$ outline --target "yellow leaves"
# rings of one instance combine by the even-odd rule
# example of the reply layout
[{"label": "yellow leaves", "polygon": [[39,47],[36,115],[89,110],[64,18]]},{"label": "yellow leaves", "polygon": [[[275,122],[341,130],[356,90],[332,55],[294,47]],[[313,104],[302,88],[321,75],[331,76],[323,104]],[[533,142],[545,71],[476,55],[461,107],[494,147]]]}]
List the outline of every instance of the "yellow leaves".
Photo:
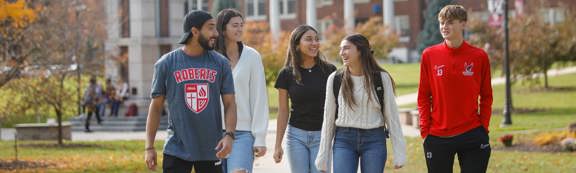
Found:
[{"label": "yellow leaves", "polygon": [[11,27],[20,28],[24,27],[31,23],[35,21],[37,17],[36,13],[38,9],[33,9],[28,7],[25,0],[17,0],[12,3],[5,0],[0,0],[0,23],[3,23],[8,20]]},{"label": "yellow leaves", "polygon": [[536,136],[533,140],[534,144],[541,146],[552,144],[558,144],[564,139],[570,137],[575,137],[576,135],[576,133],[567,131],[561,131],[559,132],[552,132],[540,134]]}]

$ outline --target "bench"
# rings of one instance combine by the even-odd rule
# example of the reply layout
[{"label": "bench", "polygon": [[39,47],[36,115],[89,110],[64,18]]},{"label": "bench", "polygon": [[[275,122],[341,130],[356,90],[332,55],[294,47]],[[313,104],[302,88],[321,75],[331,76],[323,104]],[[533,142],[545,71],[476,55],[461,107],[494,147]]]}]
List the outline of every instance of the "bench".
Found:
[{"label": "bench", "polygon": [[412,109],[400,109],[398,110],[399,114],[399,119],[401,124],[414,127],[414,128],[419,129],[419,115],[418,110]]},{"label": "bench", "polygon": [[[58,140],[58,123],[27,123],[25,124],[16,124],[15,128],[18,140]],[[71,124],[68,122],[62,122],[62,135],[63,139],[67,140],[71,140]]]}]

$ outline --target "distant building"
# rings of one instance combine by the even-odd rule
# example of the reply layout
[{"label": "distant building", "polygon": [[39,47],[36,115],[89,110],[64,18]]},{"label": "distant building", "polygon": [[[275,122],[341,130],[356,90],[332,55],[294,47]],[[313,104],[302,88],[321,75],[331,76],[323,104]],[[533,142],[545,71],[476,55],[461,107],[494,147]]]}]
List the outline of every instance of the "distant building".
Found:
[{"label": "distant building", "polygon": [[[176,42],[182,33],[182,18],[190,10],[202,9],[209,12],[216,0],[105,0],[106,6],[108,39],[106,43],[106,50],[110,53],[110,57],[106,59],[106,76],[120,76],[128,81],[130,85],[136,93],[136,98],[141,98],[138,105],[147,105],[153,71],[153,65],[162,54],[166,53],[179,46]],[[321,32],[325,32],[328,26],[345,27],[346,23],[355,24],[364,22],[373,16],[383,17],[388,10],[389,18],[384,19],[384,23],[391,24],[400,35],[400,45],[390,53],[396,60],[406,62],[414,62],[419,60],[419,56],[416,50],[418,35],[422,29],[424,21],[423,15],[430,0],[237,0],[238,10],[245,14],[247,21],[277,23],[270,19],[277,19],[280,26],[272,26],[288,32],[298,25],[309,23],[313,25]],[[547,21],[556,22],[566,20],[564,12],[576,6],[576,1],[568,0],[550,0],[546,1],[528,0],[508,0],[512,18],[520,11],[527,11],[533,7],[540,6],[540,2],[550,4],[545,8],[539,8],[539,12]],[[456,3],[464,5],[469,11],[469,18],[479,18],[485,21],[489,21],[488,0],[455,0]],[[277,10],[271,9],[270,2],[278,2]],[[316,17],[307,17],[307,12],[315,12]],[[307,4],[314,4],[314,8],[308,8]],[[280,16],[272,17],[268,14],[277,14]],[[345,8],[350,5],[354,8]],[[349,22],[345,19],[354,19]]]}]

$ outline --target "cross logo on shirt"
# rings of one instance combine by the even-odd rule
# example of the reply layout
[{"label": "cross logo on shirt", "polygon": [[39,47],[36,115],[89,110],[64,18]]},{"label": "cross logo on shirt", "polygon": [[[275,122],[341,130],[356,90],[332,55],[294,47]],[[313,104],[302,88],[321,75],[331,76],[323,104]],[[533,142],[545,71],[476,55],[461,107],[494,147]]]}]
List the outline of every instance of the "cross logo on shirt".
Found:
[{"label": "cross logo on shirt", "polygon": [[185,98],[186,104],[189,109],[195,113],[201,113],[206,108],[209,101],[209,88],[207,83],[194,83],[192,84],[185,84]]}]

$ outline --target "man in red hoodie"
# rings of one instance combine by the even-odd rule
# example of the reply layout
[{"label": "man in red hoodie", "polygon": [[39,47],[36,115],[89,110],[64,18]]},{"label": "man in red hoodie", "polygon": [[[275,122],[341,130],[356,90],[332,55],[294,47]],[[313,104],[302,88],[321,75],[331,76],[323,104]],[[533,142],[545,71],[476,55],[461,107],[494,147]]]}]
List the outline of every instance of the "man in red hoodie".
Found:
[{"label": "man in red hoodie", "polygon": [[418,94],[418,106],[420,117],[421,137],[425,139],[423,145],[429,173],[451,173],[455,156],[457,153],[462,173],[481,172],[486,172],[491,150],[489,142],[488,130],[491,113],[492,95],[489,58],[484,50],[469,45],[463,38],[463,32],[467,19],[467,11],[460,5],[448,5],[439,12],[438,18],[440,25],[440,29],[444,42],[427,48],[422,52],[421,73]]}]

